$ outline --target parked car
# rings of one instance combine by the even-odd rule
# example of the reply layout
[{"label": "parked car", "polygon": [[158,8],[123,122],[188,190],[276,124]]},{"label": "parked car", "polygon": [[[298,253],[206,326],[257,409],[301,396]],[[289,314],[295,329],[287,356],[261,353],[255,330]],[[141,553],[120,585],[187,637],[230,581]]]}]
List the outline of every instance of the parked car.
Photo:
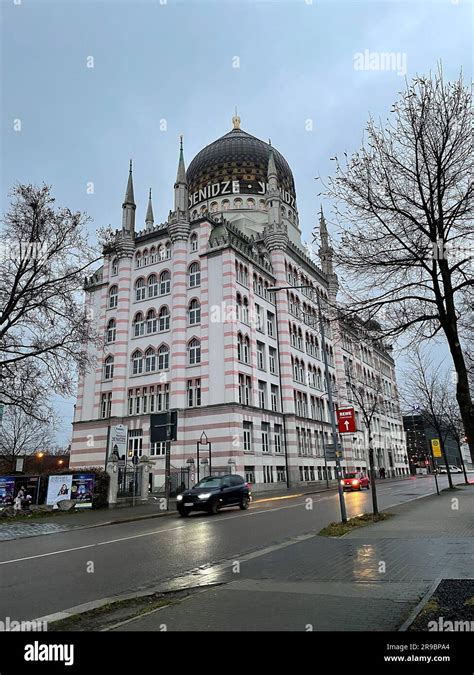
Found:
[{"label": "parked car", "polygon": [[227,475],[219,476],[208,476],[200,481],[190,489],[185,491],[177,496],[177,510],[182,517],[188,516],[191,511],[206,511],[212,514],[217,514],[221,508],[233,506],[238,506],[243,510],[248,509],[251,498],[251,493],[248,485],[240,475]]},{"label": "parked car", "polygon": [[[449,465],[449,469],[451,473],[463,473],[463,472],[462,468],[455,465]],[[438,472],[441,473],[446,474],[447,470],[446,465],[442,465],[438,467]]]},{"label": "parked car", "polygon": [[348,489],[355,490],[360,490],[364,487],[370,490],[370,481],[367,475],[358,471],[357,473],[345,473],[341,482],[344,490]]}]

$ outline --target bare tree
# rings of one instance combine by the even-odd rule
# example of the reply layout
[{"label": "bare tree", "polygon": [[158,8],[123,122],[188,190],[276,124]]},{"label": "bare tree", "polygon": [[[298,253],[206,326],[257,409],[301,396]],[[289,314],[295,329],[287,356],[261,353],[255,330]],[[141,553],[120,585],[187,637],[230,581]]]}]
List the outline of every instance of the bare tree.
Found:
[{"label": "bare tree", "polygon": [[95,338],[92,319],[84,313],[81,290],[86,270],[100,258],[100,250],[88,244],[86,229],[89,218],[79,212],[74,213],[66,208],[54,208],[54,200],[48,186],[18,185],[13,189],[11,206],[3,221],[3,254],[0,258],[0,349],[2,353],[0,401],[6,405],[20,407],[24,413],[39,420],[47,420],[50,414],[47,403],[51,391],[64,395],[72,395],[76,369],[87,366],[85,342]]},{"label": "bare tree", "polygon": [[6,411],[3,422],[2,432],[0,436],[0,455],[9,463],[9,470],[15,471],[16,467],[16,459],[21,456],[32,455],[40,451],[44,452],[48,450],[52,441],[52,435],[55,425],[43,422],[28,416],[20,407],[9,406]]},{"label": "bare tree", "polygon": [[375,381],[371,382],[361,382],[356,379],[352,368],[349,368],[347,373],[349,386],[353,397],[353,401],[362,414],[362,419],[367,432],[369,446],[368,450],[369,462],[370,479],[372,491],[372,502],[374,515],[379,515],[375,480],[376,478],[375,472],[373,436],[373,423],[375,415],[382,412],[383,408],[382,383],[380,376],[376,376]]},{"label": "bare tree", "polygon": [[451,436],[453,437],[457,444],[466,484],[469,484],[464,460],[462,452],[462,443],[464,442],[465,434],[461,415],[458,407],[455,402],[454,393],[450,387],[444,410],[444,417]]},{"label": "bare tree", "polygon": [[407,335],[415,346],[427,339],[442,336],[446,339],[457,376],[456,396],[474,461],[474,416],[463,337],[465,326],[472,325],[472,307],[473,291],[472,260],[474,249],[472,226],[474,184],[471,179],[473,167],[470,95],[461,78],[454,82],[445,84],[440,67],[435,76],[416,78],[401,95],[385,125],[377,124],[370,118],[367,127],[367,139],[360,150],[342,163],[336,158],[336,174],[329,181],[326,194],[334,200],[337,220],[341,229],[341,243],[335,257],[352,289],[351,313],[358,314],[365,309],[368,317],[382,319],[385,336]]},{"label": "bare tree", "polygon": [[446,467],[450,489],[453,488],[453,484],[445,447],[446,440],[450,432],[450,428],[447,422],[446,413],[450,397],[450,389],[447,374],[440,371],[439,367],[435,367],[430,358],[418,348],[413,355],[409,371],[406,375],[404,386],[404,397],[407,402],[419,404],[421,417],[435,430],[439,439],[442,454]]}]

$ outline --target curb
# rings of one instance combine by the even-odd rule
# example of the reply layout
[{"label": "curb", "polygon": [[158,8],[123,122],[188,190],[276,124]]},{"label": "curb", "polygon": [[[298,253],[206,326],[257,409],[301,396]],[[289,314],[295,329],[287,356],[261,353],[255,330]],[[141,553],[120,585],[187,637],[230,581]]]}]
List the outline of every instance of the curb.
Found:
[{"label": "curb", "polygon": [[441,576],[433,582],[424,596],[418,604],[417,604],[403,624],[399,627],[398,632],[406,632],[421,612],[437,589],[442,580]]}]

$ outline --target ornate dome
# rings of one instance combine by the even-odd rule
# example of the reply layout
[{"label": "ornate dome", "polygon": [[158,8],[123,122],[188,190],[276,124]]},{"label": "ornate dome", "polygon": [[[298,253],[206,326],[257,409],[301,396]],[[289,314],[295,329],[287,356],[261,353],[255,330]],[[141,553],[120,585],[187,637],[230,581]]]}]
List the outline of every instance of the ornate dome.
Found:
[{"label": "ornate dome", "polygon": [[[245,182],[261,182],[266,184],[270,145],[264,142],[239,128],[239,118],[234,118],[234,129],[210,144],[200,151],[191,162],[186,172],[188,187],[190,195],[208,185],[228,181],[241,181],[241,192],[247,192]],[[295,190],[294,181],[291,169],[282,154],[273,148],[274,158],[278,176],[279,188],[295,196]]]}]

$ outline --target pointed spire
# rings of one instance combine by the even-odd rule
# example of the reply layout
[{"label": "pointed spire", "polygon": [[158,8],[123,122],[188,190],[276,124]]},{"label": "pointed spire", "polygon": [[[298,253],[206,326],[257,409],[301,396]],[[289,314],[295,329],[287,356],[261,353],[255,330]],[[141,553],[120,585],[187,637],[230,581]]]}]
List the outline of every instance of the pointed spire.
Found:
[{"label": "pointed spire", "polygon": [[325,219],[322,206],[321,204],[320,211],[320,216],[319,223],[320,227],[321,249],[325,252],[332,252],[332,249],[330,249],[329,240],[329,236]]},{"label": "pointed spire", "polygon": [[183,137],[181,134],[180,139],[180,148],[178,168],[176,181],[174,187],[174,209],[176,213],[181,212],[187,215],[188,205],[188,189],[186,175],[186,171],[184,159],[183,144]]},{"label": "pointed spire", "polygon": [[128,204],[135,205],[134,198],[133,180],[132,169],[132,161],[130,158],[129,174],[126,191],[125,195],[124,204]]},{"label": "pointed spire", "polygon": [[145,221],[145,224],[153,226],[154,222],[154,218],[152,204],[152,192],[151,187],[149,191],[149,196],[147,209]]},{"label": "pointed spire", "polygon": [[270,139],[269,138],[269,142],[270,150],[268,164],[267,175],[267,179],[273,178],[277,179],[277,172],[274,158],[274,154]]},{"label": "pointed spire", "polygon": [[123,212],[122,213],[122,230],[131,235],[134,233],[135,219],[135,213],[136,207],[134,197],[132,169],[132,160],[130,160],[129,174],[128,179],[124,201],[122,205]]},{"label": "pointed spire", "polygon": [[187,185],[186,180],[186,172],[184,159],[183,144],[183,137],[181,134],[180,139],[180,150],[178,168],[176,181],[176,185],[180,184],[183,185]]}]

